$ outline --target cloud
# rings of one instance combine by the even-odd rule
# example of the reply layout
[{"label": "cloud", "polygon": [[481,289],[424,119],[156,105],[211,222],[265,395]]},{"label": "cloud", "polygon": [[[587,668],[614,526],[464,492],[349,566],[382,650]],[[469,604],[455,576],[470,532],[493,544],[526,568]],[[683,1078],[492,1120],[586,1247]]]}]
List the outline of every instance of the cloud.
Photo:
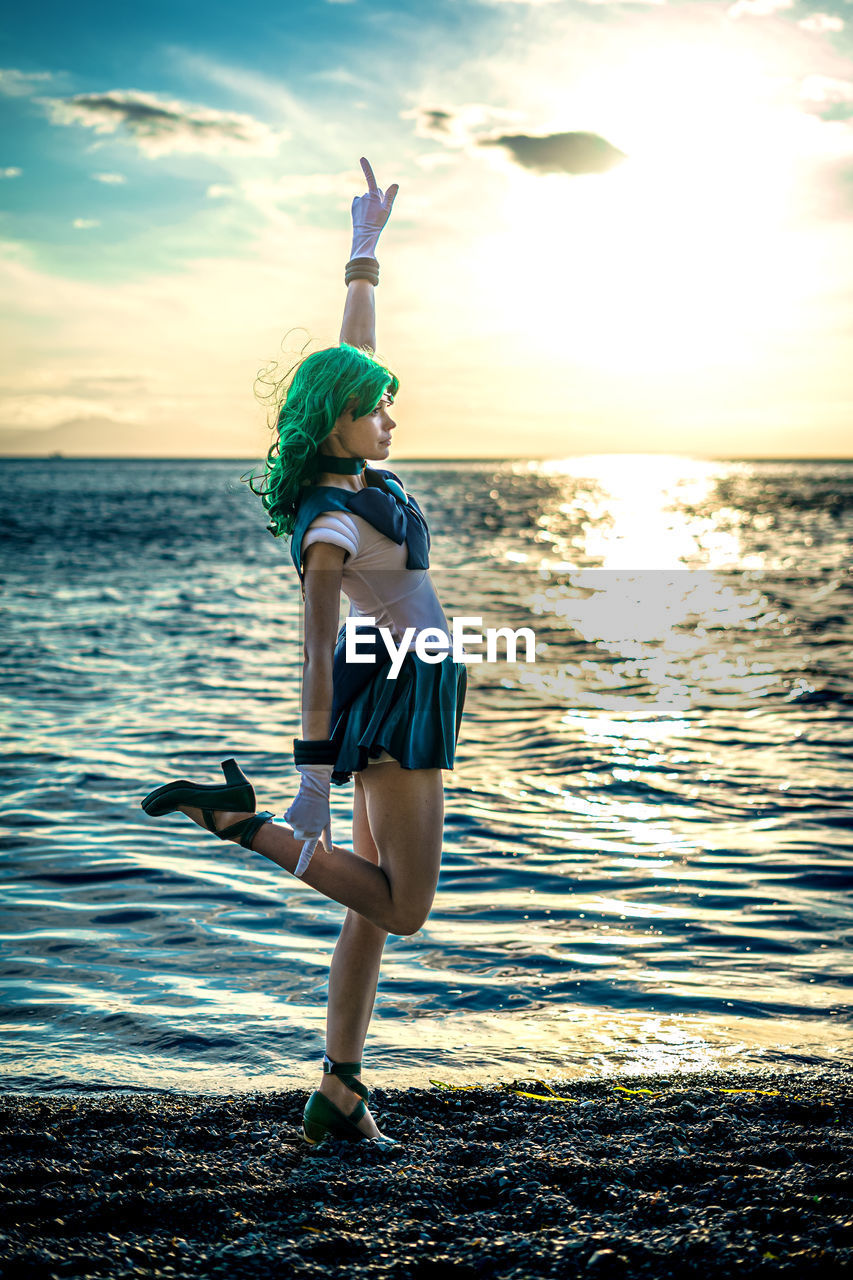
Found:
[{"label": "cloud", "polygon": [[417,128],[424,134],[431,137],[437,136],[442,137],[451,135],[454,118],[453,113],[440,109],[424,109],[419,112]]},{"label": "cloud", "polygon": [[124,128],[143,153],[151,157],[177,153],[274,155],[282,135],[249,115],[192,105],[143,92],[116,90],[98,94],[79,94],[69,98],[46,100],[53,123],[61,125],[78,124],[92,129],[98,134],[113,134]]},{"label": "cloud", "polygon": [[337,197],[349,206],[352,198],[352,174],[348,171],[333,173],[297,174],[283,176],[276,179],[252,179],[243,183],[243,189],[250,194],[254,193],[260,199],[269,199],[275,202],[285,202],[306,197]]},{"label": "cloud", "polygon": [[109,403],[99,399],[91,399],[64,394],[37,394],[4,396],[0,405],[0,427],[5,430],[43,431],[56,427],[70,420],[107,415],[115,421],[133,422],[139,420],[143,415],[131,399],[131,408],[116,396]]},{"label": "cloud", "polygon": [[480,140],[480,146],[501,146],[506,148],[521,167],[540,173],[562,173],[575,175],[607,172],[627,157],[600,135],[584,132],[566,132],[543,136],[533,136],[525,134],[508,135]]},{"label": "cloud", "polygon": [[202,78],[233,95],[260,102],[267,118],[286,121],[289,132],[280,131],[277,135],[279,139],[294,137],[303,144],[304,151],[316,158],[329,150],[323,141],[323,124],[303,95],[290,93],[283,86],[281,77],[266,77],[253,70],[247,71],[217,62],[210,58],[177,47],[167,51],[173,60],[181,77]]},{"label": "cloud", "polygon": [[766,17],[774,15],[778,12],[792,8],[795,0],[738,0],[735,4],[731,6],[727,12],[729,17],[735,19],[743,17]]},{"label": "cloud", "polygon": [[0,93],[6,96],[31,96],[53,78],[50,72],[24,72],[14,68],[0,69]]},{"label": "cloud", "polygon": [[[16,431],[57,428],[54,441],[40,435],[38,449],[89,452],[260,457],[269,446],[265,409],[254,401],[252,387],[260,362],[276,354],[283,322],[304,324],[320,348],[337,342],[342,304],[340,275],[328,265],[340,259],[339,232],[313,225],[298,229],[283,243],[278,226],[259,235],[248,231],[237,258],[188,257],[172,272],[133,271],[127,279],[89,280],[39,268],[29,245],[17,243],[0,244],[0,340],[7,358],[5,372],[0,372],[0,427]],[[111,442],[99,439],[94,427],[73,425],[94,417],[129,423]],[[9,442],[12,452],[32,452],[24,443]],[[131,431],[130,414],[139,427]]]},{"label": "cloud", "polygon": [[[495,7],[510,4],[524,5],[528,7],[542,7],[556,2],[556,0],[479,0],[480,4],[490,7]],[[593,5],[619,4],[632,3],[658,5],[664,5],[668,0],[584,0],[584,2]]]},{"label": "cloud", "polygon": [[10,167],[0,168],[0,178],[5,178],[9,179],[21,176],[22,171],[19,167],[9,166]]},{"label": "cloud", "polygon": [[665,5],[668,0],[584,0],[584,2],[593,5],[622,4],[629,3],[653,5]]},{"label": "cloud", "polygon": [[800,97],[809,102],[819,105],[836,105],[840,103],[853,103],[853,82],[820,75],[810,75],[803,79],[800,86]]},{"label": "cloud", "polygon": [[211,184],[205,193],[209,199],[223,199],[238,197],[266,212],[308,198],[320,198],[334,200],[349,209],[351,199],[352,173],[338,173],[296,174],[272,178],[257,178],[247,179],[237,184]]},{"label": "cloud", "polygon": [[428,172],[454,163],[454,157],[447,151],[440,152],[432,152],[415,157],[415,163],[419,167]]},{"label": "cloud", "polygon": [[493,107],[480,103],[468,103],[455,108],[419,106],[400,112],[400,118],[414,120],[416,136],[425,140],[438,141],[449,148],[463,148],[478,142],[484,132],[492,131],[498,127],[505,127],[509,122],[516,123],[522,118],[518,112]]},{"label": "cloud", "polygon": [[127,182],[125,175],[118,173],[104,172],[102,173],[94,173],[90,176],[95,180],[106,185],[119,185]]},{"label": "cloud", "polygon": [[816,13],[798,21],[798,26],[806,30],[817,33],[836,32],[842,31],[845,26],[844,20],[838,16],[821,13]]},{"label": "cloud", "polygon": [[354,72],[342,67],[309,72],[309,77],[314,80],[319,80],[333,84],[337,84],[348,87],[355,87],[363,91],[365,82],[363,76],[358,76]]},{"label": "cloud", "polygon": [[824,121],[829,122],[845,121],[853,118],[853,82],[817,75],[812,75],[804,78],[800,86],[800,98],[806,104],[810,114],[818,116]]},{"label": "cloud", "polygon": [[72,225],[75,229],[82,230],[92,229],[101,226],[100,220],[92,219],[78,218],[73,221]]}]

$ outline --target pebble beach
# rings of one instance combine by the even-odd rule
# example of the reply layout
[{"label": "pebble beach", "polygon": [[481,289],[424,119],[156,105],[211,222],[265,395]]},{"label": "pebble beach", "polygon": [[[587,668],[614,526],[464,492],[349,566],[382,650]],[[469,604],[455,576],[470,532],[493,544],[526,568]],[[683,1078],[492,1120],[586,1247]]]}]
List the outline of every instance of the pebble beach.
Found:
[{"label": "pebble beach", "polygon": [[715,1072],[573,1080],[546,1085],[531,1080],[487,1088],[458,1088],[445,1080],[421,1089],[375,1090],[373,1107],[382,1128],[400,1141],[394,1152],[328,1141],[310,1149],[298,1134],[304,1091],[211,1094],[149,1093],[5,1094],[0,1102],[5,1223],[0,1242],[0,1273],[4,1278],[265,1276],[464,1277],[586,1277],[749,1276],[832,1277],[850,1274],[853,1255],[851,1136],[853,1075],[846,1067],[794,1071]]}]

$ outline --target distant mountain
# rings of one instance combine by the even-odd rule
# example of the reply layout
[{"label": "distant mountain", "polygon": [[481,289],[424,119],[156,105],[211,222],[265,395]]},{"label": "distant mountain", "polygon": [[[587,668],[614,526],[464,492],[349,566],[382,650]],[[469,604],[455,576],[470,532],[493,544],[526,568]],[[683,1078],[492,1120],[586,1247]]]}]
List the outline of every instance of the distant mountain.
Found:
[{"label": "distant mountain", "polygon": [[43,457],[57,454],[72,457],[231,457],[244,459],[263,456],[270,444],[270,436],[263,427],[236,427],[232,430],[209,428],[196,423],[174,426],[161,425],[154,427],[116,422],[107,418],[75,418],[47,430],[12,430],[0,428],[0,456],[24,456]]}]

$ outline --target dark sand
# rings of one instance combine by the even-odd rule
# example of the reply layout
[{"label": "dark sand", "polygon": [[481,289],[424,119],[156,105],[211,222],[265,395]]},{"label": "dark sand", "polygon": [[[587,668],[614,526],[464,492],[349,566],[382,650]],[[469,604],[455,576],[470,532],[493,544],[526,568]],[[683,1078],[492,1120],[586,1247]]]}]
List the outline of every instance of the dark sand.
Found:
[{"label": "dark sand", "polygon": [[365,1145],[306,1147],[297,1136],[304,1095],[292,1091],[221,1096],[125,1093],[5,1095],[0,1101],[5,1209],[0,1251],[2,1277],[329,1277],[586,1277],[751,1276],[832,1277],[853,1274],[853,1210],[850,1199],[853,1072],[835,1067],[791,1073],[703,1074],[613,1078],[557,1085],[562,1102],[525,1099],[503,1087],[468,1091],[376,1090],[375,1110],[382,1127],[405,1144],[394,1156]]}]

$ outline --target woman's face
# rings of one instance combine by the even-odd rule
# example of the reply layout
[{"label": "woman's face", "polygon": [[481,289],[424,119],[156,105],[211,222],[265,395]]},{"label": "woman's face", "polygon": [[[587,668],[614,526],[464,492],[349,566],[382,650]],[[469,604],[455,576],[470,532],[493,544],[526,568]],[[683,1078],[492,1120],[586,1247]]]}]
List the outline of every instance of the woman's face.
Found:
[{"label": "woman's face", "polygon": [[356,419],[348,412],[339,417],[333,430],[324,442],[324,446],[332,445],[324,451],[373,460],[382,460],[388,457],[391,444],[391,433],[397,425],[387,412],[394,399],[389,391],[385,393],[374,410]]}]

